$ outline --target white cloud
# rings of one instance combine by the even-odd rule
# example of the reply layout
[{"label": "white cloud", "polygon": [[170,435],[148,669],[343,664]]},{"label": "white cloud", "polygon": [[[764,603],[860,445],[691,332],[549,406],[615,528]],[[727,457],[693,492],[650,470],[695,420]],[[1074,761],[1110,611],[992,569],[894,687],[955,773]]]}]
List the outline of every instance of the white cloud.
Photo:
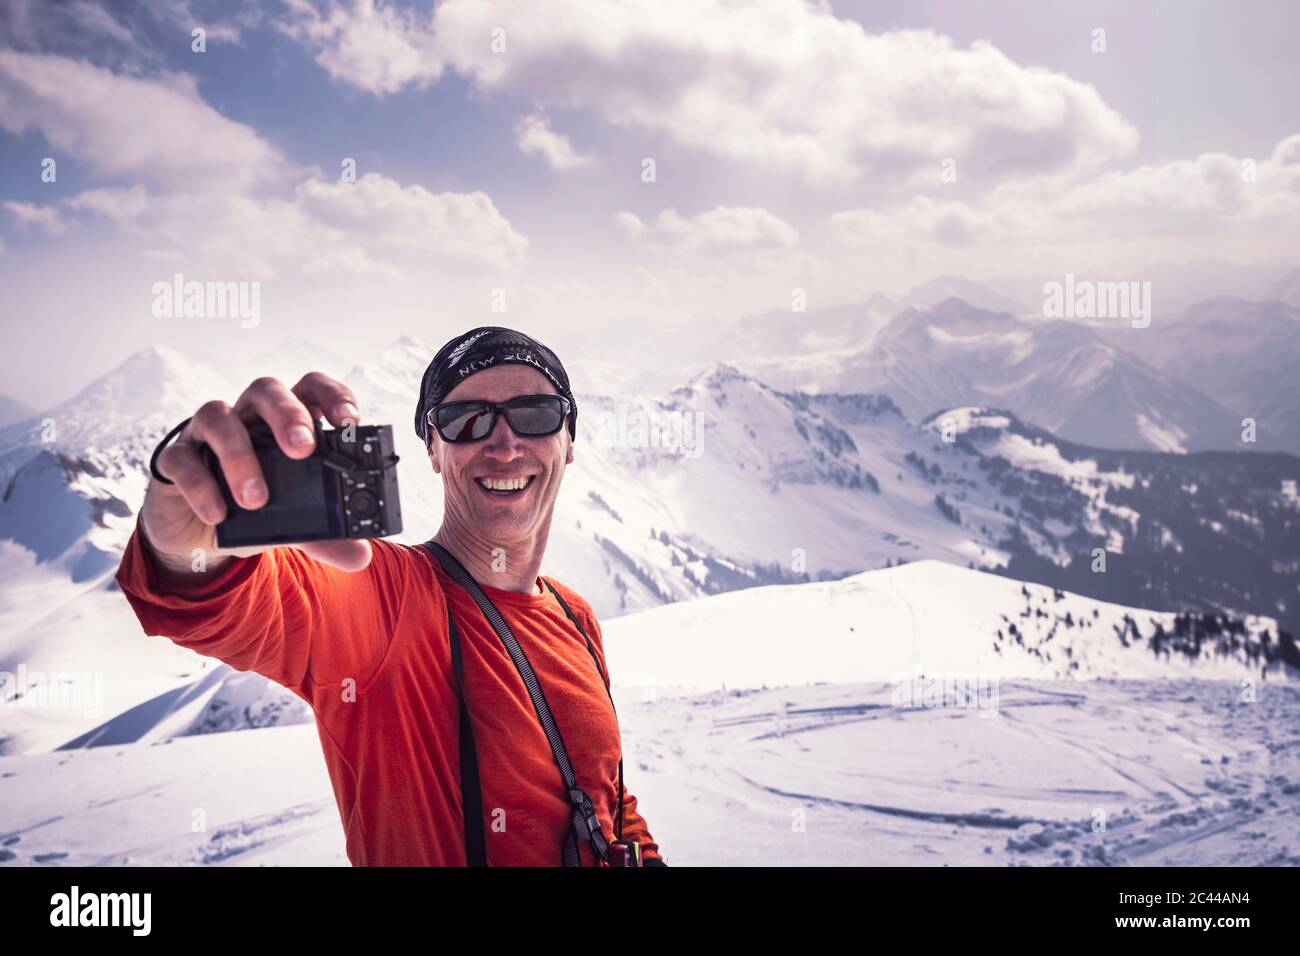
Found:
[{"label": "white cloud", "polygon": [[[314,178],[289,162],[251,128],[228,119],[202,101],[191,78],[174,76],[150,79],[124,75],[64,57],[0,50],[0,126],[17,135],[35,127],[55,150],[69,153],[88,169],[88,177],[110,180],[52,205],[7,201],[4,208],[19,226],[56,232],[89,215],[115,224],[153,258],[186,263],[187,268],[252,278],[291,274],[372,273],[399,278],[423,277],[431,267],[511,271],[523,261],[529,244],[482,191],[434,193],[371,173],[352,183]],[[111,184],[113,178],[126,179],[128,185]]]},{"label": "white cloud", "polygon": [[529,241],[514,230],[496,208],[490,197],[483,192],[434,194],[417,185],[405,187],[381,175],[371,173],[350,184],[309,179],[298,187],[295,203],[315,220],[362,238],[367,246],[396,256],[464,261],[499,269],[510,269],[524,257]]},{"label": "white cloud", "polygon": [[719,206],[689,218],[683,217],[674,209],[665,209],[659,213],[653,224],[647,224],[634,214],[627,212],[619,213],[615,221],[628,238],[647,247],[694,255],[726,255],[737,252],[751,252],[789,249],[798,242],[798,233],[792,226],[765,209],[753,207],[731,207]]},{"label": "white cloud", "polygon": [[22,229],[38,228],[52,234],[61,234],[66,230],[66,224],[57,210],[51,206],[42,206],[22,201],[6,200],[3,204],[4,208]]},{"label": "white cloud", "polygon": [[37,129],[53,149],[69,154],[98,175],[125,178],[193,190],[244,190],[294,174],[282,154],[250,127],[224,117],[202,100],[191,77],[175,74],[153,79],[115,73],[83,61],[60,56],[0,50],[0,127],[16,136]]},{"label": "white cloud", "polygon": [[80,212],[89,212],[105,218],[120,222],[134,222],[147,213],[150,200],[149,193],[141,184],[127,189],[115,189],[103,188],[86,190],[68,199],[65,204],[71,209]]},{"label": "white cloud", "polygon": [[309,0],[285,0],[291,18],[278,26],[283,32],[313,52],[319,64],[334,78],[377,95],[396,93],[408,87],[425,88],[441,78],[443,66],[436,53],[429,22],[421,19],[415,12],[390,5],[378,6],[371,0],[358,0],[349,8],[333,4],[323,12]]},{"label": "white cloud", "polygon": [[516,143],[524,154],[543,156],[553,169],[564,171],[594,165],[594,157],[578,153],[565,136],[552,130],[546,117],[539,114],[533,114],[521,119],[515,126]]},{"label": "white cloud", "polygon": [[353,184],[309,179],[299,184],[290,198],[257,198],[239,195],[150,194],[142,188],[88,190],[65,201],[68,209],[92,213],[112,221],[150,245],[154,257],[183,257],[193,266],[223,273],[264,278],[286,274],[375,273],[398,277],[419,275],[440,264],[507,270],[520,264],[529,241],[513,229],[485,193],[431,193],[418,186],[404,186],[377,174],[367,174]]},{"label": "white cloud", "polygon": [[[642,0],[568,0],[563,4],[443,0],[429,19],[359,0],[349,7],[333,1],[292,0],[294,15],[286,30],[302,42],[335,79],[379,95],[435,83],[447,67],[471,78],[484,90],[529,96],[538,106],[589,109],[615,125],[639,128],[713,155],[798,172],[811,182],[844,185],[871,174],[901,178],[954,156],[969,175],[1042,172],[1089,167],[1132,151],[1137,132],[1101,99],[1095,88],[1044,68],[1019,66],[985,40],[963,49],[931,31],[897,31],[872,36],[851,20],[837,18],[827,4],[790,0],[754,0],[743,5],[720,0],[658,0],[650,11]],[[505,50],[493,49],[494,30],[503,31]]]},{"label": "white cloud", "polygon": [[1195,259],[1210,254],[1285,258],[1300,230],[1300,137],[1300,133],[1280,141],[1269,156],[1248,165],[1246,159],[1217,153],[1105,174],[1088,182],[1011,181],[971,200],[945,200],[922,194],[901,205],[840,211],[829,218],[832,232],[842,247],[877,262],[904,260],[920,271],[957,271],[951,256],[1005,270],[1008,261],[1024,265],[1032,258],[1111,263],[1133,267],[1160,259]]}]

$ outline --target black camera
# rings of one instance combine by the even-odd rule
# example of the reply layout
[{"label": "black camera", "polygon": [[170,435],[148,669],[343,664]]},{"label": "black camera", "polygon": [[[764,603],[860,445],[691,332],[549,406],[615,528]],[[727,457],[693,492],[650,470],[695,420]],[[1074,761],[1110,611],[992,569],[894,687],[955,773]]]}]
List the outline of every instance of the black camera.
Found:
[{"label": "black camera", "polygon": [[246,426],[269,491],[268,502],[256,510],[245,510],[236,503],[214,452],[204,444],[202,451],[205,464],[215,476],[227,507],[227,518],[215,527],[218,547],[229,548],[351,538],[377,538],[399,533],[402,527],[392,429],[390,425],[356,426],[327,431],[316,421],[316,448],[308,459],[292,459],[281,451],[270,427],[259,421]]}]

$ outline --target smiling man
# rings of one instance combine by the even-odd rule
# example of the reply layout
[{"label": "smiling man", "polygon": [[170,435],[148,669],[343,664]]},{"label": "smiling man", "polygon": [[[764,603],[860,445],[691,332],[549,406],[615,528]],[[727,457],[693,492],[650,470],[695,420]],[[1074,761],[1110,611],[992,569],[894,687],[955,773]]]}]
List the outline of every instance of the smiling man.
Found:
[{"label": "smiling man", "polygon": [[621,743],[598,621],[583,597],[540,571],[564,469],[573,461],[577,408],[564,368],[552,350],[516,330],[485,326],[456,337],[437,353],[423,377],[414,420],[433,469],[444,480],[444,521],[434,538],[417,548],[376,538],[222,552],[214,542],[226,506],[196,447],[204,442],[215,452],[242,508],[264,506],[267,490],[248,442],[247,422],[260,418],[270,425],[283,452],[297,459],[313,453],[312,423],[321,415],[338,427],[360,418],[355,398],[345,385],[318,373],[307,374],[292,390],[273,379],[257,379],[232,407],[218,400],[204,405],[156,462],[163,480],[152,480],[116,579],[146,630],[243,670],[254,670],[291,689],[312,706],[353,865],[666,865],[623,779]]}]

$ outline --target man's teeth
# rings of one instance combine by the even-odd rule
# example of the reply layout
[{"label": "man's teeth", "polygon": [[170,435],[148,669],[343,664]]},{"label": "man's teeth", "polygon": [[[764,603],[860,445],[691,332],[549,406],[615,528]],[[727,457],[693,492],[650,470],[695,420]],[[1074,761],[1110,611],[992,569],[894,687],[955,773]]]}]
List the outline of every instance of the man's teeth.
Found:
[{"label": "man's teeth", "polygon": [[515,491],[523,489],[527,484],[530,479],[526,477],[506,479],[486,478],[478,479],[479,483],[488,490],[499,491]]}]

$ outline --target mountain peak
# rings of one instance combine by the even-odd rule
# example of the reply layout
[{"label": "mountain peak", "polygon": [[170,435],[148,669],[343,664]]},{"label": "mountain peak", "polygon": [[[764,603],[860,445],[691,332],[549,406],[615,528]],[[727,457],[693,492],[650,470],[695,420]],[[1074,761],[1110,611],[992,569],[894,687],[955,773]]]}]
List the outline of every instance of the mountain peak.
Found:
[{"label": "mountain peak", "polygon": [[228,381],[209,367],[193,362],[181,350],[165,345],[152,345],[132,353],[115,367],[97,378],[71,398],[50,409],[47,414],[56,422],[62,441],[74,436],[83,444],[110,439],[110,432],[119,426],[135,431],[162,422],[173,422],[194,413],[201,404],[212,399],[234,400],[235,395]]},{"label": "mountain peak", "polygon": [[733,382],[742,382],[758,384],[757,380],[734,366],[722,361],[714,361],[687,382],[688,387],[693,387],[705,389],[717,389]]},{"label": "mountain peak", "polygon": [[962,300],[977,308],[987,311],[1020,315],[1027,311],[1023,304],[1000,294],[987,286],[961,277],[946,275],[915,286],[904,299],[904,305],[920,308],[929,308],[955,298]]}]

